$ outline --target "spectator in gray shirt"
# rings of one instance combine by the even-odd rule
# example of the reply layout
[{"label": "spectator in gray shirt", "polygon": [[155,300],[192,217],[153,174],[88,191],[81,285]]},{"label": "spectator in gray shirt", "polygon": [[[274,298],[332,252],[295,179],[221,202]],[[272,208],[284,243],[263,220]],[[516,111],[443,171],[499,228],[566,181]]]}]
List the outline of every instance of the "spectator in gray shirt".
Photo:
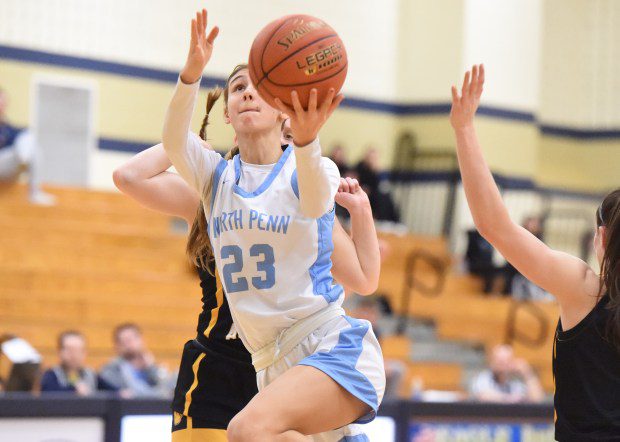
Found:
[{"label": "spectator in gray shirt", "polygon": [[525,360],[516,358],[512,347],[508,345],[497,345],[491,352],[488,368],[477,375],[470,384],[470,394],[473,399],[485,402],[515,403],[520,402],[540,402],[544,397],[544,391],[533,369]]},{"label": "spectator in gray shirt", "polygon": [[101,379],[118,391],[123,398],[146,397],[171,397],[173,389],[173,380],[166,369],[156,364],[153,356],[147,349],[144,342],[142,332],[138,325],[131,323],[125,323],[116,327],[113,335],[117,356],[102,368],[99,375]]}]

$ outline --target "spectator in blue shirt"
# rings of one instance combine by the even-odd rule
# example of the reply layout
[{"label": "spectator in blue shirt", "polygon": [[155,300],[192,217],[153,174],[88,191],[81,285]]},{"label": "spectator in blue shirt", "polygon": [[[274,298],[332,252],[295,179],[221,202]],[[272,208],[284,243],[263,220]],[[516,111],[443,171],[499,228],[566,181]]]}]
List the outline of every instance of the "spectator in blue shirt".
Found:
[{"label": "spectator in blue shirt", "polygon": [[58,338],[58,351],[60,364],[47,370],[43,375],[41,382],[41,392],[67,392],[74,393],[80,396],[87,396],[96,392],[99,384],[96,372],[89,368],[85,367],[86,352],[86,341],[84,336],[80,332],[71,330],[61,333]]}]

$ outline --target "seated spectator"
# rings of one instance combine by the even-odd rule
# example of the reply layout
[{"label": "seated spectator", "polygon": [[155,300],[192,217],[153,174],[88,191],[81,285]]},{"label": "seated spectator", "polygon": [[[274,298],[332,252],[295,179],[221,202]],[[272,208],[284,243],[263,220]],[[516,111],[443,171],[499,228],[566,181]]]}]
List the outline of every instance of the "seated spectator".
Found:
[{"label": "seated spectator", "polygon": [[381,176],[380,161],[378,150],[369,146],[363,158],[357,165],[355,169],[360,183],[368,195],[375,219],[384,221],[399,222],[399,216],[390,193],[385,187],[381,185]]},{"label": "seated spectator", "polygon": [[356,165],[355,169],[357,173],[359,182],[364,188],[366,192],[370,195],[379,191],[380,175],[379,176],[380,170],[379,155],[377,149],[373,147],[368,147],[361,161]]},{"label": "seated spectator", "polygon": [[540,402],[544,397],[544,393],[540,383],[533,369],[525,360],[515,358],[512,347],[508,345],[498,345],[492,349],[488,368],[477,375],[470,384],[470,394],[473,399],[485,402],[518,403],[516,402]]},{"label": "seated spectator", "polygon": [[514,274],[508,266],[497,266],[493,261],[494,247],[475,229],[467,231],[468,242],[465,257],[465,263],[470,274],[480,277],[483,281],[483,289],[484,293],[491,293],[498,278],[503,279],[503,285],[502,294],[510,294],[512,277]]},{"label": "seated spectator", "polygon": [[79,396],[88,396],[96,392],[98,388],[98,380],[96,372],[89,368],[85,367],[85,361],[87,352],[86,347],[86,339],[79,331],[65,331],[58,336],[58,353],[60,364],[47,370],[43,375],[41,381],[41,392],[69,392],[77,394]]},{"label": "seated spectator", "polygon": [[342,145],[336,144],[332,149],[329,158],[335,163],[339,170],[341,176],[346,177],[351,169],[346,158],[346,154],[345,150]]},{"label": "seated spectator", "polygon": [[141,330],[135,323],[120,324],[114,331],[113,338],[118,356],[102,368],[99,375],[101,379],[119,392],[121,396],[126,398],[139,397],[171,397],[174,386],[170,377],[164,368],[156,364],[153,356],[145,346]]},{"label": "seated spectator", "polygon": [[5,91],[0,88],[0,181],[17,181],[22,171],[29,170],[29,193],[30,201],[36,204],[51,205],[54,201],[54,197],[41,191],[40,189],[39,178],[37,150],[33,134],[26,130],[21,130],[10,124],[6,116],[6,110],[8,106],[8,97]]}]

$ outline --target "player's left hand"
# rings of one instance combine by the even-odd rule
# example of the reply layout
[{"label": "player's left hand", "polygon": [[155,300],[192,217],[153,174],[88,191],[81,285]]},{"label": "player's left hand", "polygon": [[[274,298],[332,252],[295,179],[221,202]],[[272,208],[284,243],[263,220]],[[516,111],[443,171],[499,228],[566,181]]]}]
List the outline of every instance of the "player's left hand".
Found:
[{"label": "player's left hand", "polygon": [[338,191],[335,196],[336,203],[345,208],[350,213],[353,211],[365,208],[370,208],[369,200],[367,195],[361,187],[356,179],[346,177],[348,178],[341,178]]},{"label": "player's left hand", "polygon": [[313,88],[310,93],[307,110],[304,109],[300,103],[298,94],[294,89],[291,93],[292,108],[284,104],[279,98],[275,98],[276,105],[280,111],[288,115],[290,118],[293,141],[296,146],[306,146],[315,140],[321,128],[344,98],[343,94],[336,94],[334,89],[331,87],[324,101],[319,106],[317,102],[318,91]]},{"label": "player's left hand", "polygon": [[484,65],[474,65],[471,71],[466,72],[461,90],[460,96],[456,87],[452,85],[452,105],[450,115],[450,121],[452,126],[455,130],[464,128],[473,125],[474,116],[477,110],[479,105],[484,84],[485,76]]}]

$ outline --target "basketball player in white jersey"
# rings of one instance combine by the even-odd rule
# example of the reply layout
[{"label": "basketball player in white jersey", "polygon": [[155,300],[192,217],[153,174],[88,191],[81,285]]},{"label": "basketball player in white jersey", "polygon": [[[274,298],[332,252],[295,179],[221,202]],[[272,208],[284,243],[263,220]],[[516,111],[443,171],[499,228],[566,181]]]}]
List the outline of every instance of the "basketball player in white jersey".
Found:
[{"label": "basketball player in white jersey", "polygon": [[365,423],[373,419],[384,393],[385,381],[381,350],[368,322],[346,317],[342,308],[343,288],[334,283],[330,274],[334,196],[338,189],[340,178],[335,164],[322,156],[316,134],[343,98],[331,89],[324,103],[317,105],[317,91],[312,91],[307,111],[302,109],[296,94],[291,95],[296,109],[289,112],[294,145],[281,152],[280,133],[285,114],[269,106],[259,97],[251,83],[245,66],[236,68],[226,85],[227,96],[225,121],[234,127],[240,153],[229,160],[203,148],[198,137],[188,131],[202,72],[210,58],[218,29],[206,34],[207,13],[203,9],[193,21],[190,50],[166,116],[163,134],[164,149],[180,175],[202,195],[213,253],[239,335],[252,356],[260,392],[229,424],[228,435],[230,441],[306,441],[311,434],[314,440],[337,441],[349,439],[367,440],[355,422]]}]

